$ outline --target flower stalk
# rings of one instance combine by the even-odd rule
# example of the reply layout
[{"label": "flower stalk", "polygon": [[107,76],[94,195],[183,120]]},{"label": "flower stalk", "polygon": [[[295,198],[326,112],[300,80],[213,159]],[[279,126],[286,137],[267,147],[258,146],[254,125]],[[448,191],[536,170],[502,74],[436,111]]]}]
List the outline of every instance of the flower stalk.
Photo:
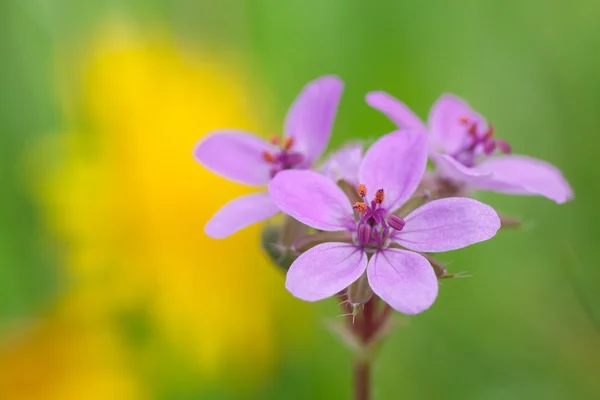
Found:
[{"label": "flower stalk", "polygon": [[355,400],[371,400],[371,367],[369,361],[357,361],[354,367],[354,382]]},{"label": "flower stalk", "polygon": [[390,306],[380,301],[377,296],[373,296],[365,303],[360,308],[360,312],[357,313],[355,309],[348,301],[348,292],[337,296],[342,300],[341,307],[347,318],[347,328],[346,332],[352,336],[351,342],[354,343],[353,376],[354,400],[368,400],[372,399],[372,383],[371,379],[373,363],[377,355],[377,351],[390,327],[389,320],[392,310]]}]

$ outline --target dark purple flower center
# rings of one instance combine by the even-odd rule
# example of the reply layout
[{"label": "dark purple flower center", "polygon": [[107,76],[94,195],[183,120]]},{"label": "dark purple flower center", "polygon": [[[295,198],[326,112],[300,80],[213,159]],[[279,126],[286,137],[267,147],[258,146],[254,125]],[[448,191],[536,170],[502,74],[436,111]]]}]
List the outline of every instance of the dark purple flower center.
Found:
[{"label": "dark purple flower center", "polygon": [[284,170],[297,168],[301,164],[304,162],[304,157],[301,153],[293,151],[294,141],[292,137],[287,137],[282,143],[279,138],[280,137],[275,136],[270,139],[271,144],[278,146],[277,151],[273,152],[265,151],[262,155],[264,160],[271,165],[270,173],[272,178],[279,172]]},{"label": "dark purple flower center", "polygon": [[487,156],[491,155],[497,150],[505,154],[511,154],[511,147],[505,140],[494,138],[494,129],[492,125],[485,131],[479,126],[477,122],[471,120],[463,116],[458,122],[465,127],[465,133],[468,138],[464,147],[451,155],[458,161],[468,167],[473,167],[476,163],[477,159],[482,155]]},{"label": "dark purple flower center", "polygon": [[403,229],[405,225],[405,221],[401,218],[393,214],[389,214],[387,209],[382,206],[385,198],[385,194],[384,189],[378,189],[370,203],[366,200],[367,192],[367,187],[363,184],[359,184],[357,188],[357,192],[364,202],[358,202],[353,205],[353,209],[358,212],[360,217],[357,223],[356,237],[360,245],[379,248],[386,245],[392,231],[393,230],[399,231]]}]

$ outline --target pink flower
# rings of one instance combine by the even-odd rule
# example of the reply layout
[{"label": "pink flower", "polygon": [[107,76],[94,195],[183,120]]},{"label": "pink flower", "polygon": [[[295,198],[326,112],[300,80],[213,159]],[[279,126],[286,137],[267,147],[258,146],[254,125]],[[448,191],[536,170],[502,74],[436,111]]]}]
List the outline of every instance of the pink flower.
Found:
[{"label": "pink flower", "polygon": [[[558,203],[564,203],[573,197],[572,189],[559,170],[551,164],[531,157],[519,155],[510,155],[511,148],[505,141],[496,138],[493,127],[487,123],[485,119],[460,98],[449,94],[442,95],[434,104],[428,117],[428,127],[405,105],[385,92],[372,92],[366,95],[366,102],[372,107],[382,112],[399,127],[428,129],[430,157],[435,164],[440,178],[462,189],[473,190],[485,190],[511,194],[544,196]],[[503,155],[493,156],[495,152]]]},{"label": "pink flower", "polygon": [[[212,132],[196,144],[194,151],[194,157],[201,165],[230,180],[252,186],[262,186],[268,184],[273,177],[283,170],[309,168],[315,160],[319,158],[327,146],[343,88],[343,82],[336,76],[324,76],[307,84],[292,105],[285,119],[284,136],[282,140],[278,138],[267,141],[251,133],[235,129],[223,129]],[[251,224],[270,218],[279,211],[266,192],[258,192],[237,198],[227,203],[215,213],[205,226],[206,234],[214,238],[224,238]]]},{"label": "pink flower", "polygon": [[[287,272],[286,287],[294,296],[307,301],[317,301],[334,295],[349,286],[366,272],[369,284],[374,292],[395,309],[406,314],[414,314],[424,311],[432,305],[438,293],[437,277],[427,259],[417,252],[442,252],[461,248],[493,237],[500,226],[500,220],[492,208],[475,200],[466,198],[449,198],[433,201],[415,210],[404,219],[392,214],[413,195],[425,171],[427,158],[426,137],[421,130],[409,130],[390,134],[382,137],[366,152],[358,171],[359,184],[357,190],[363,201],[352,205],[345,194],[331,179],[312,171],[284,171],[277,175],[268,186],[271,198],[280,209],[304,224],[323,231],[348,231],[352,237],[352,242],[326,243],[315,246],[298,257]],[[355,219],[354,211],[358,212],[359,218]]]}]

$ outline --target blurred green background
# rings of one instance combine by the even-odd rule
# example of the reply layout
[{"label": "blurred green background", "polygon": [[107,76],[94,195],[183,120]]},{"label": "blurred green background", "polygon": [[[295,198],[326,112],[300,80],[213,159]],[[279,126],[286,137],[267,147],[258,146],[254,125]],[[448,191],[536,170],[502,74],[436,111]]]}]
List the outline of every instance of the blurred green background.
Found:
[{"label": "blurred green background", "polygon": [[258,250],[258,229],[252,228],[220,243],[204,237],[201,227],[219,204],[246,190],[204,172],[191,158],[192,144],[211,128],[241,127],[267,135],[279,131],[287,107],[304,83],[327,72],[340,75],[347,83],[333,136],[333,148],[352,138],[374,138],[393,129],[391,123],[364,103],[365,92],[381,88],[401,98],[424,118],[437,96],[447,90],[465,98],[495,124],[497,133],[511,143],[515,152],[542,158],[559,166],[574,188],[576,199],[561,207],[545,199],[484,194],[481,198],[506,214],[523,218],[526,229],[502,232],[492,241],[442,256],[452,272],[468,270],[473,278],[444,281],[436,305],[424,314],[404,319],[385,345],[375,367],[375,399],[600,399],[600,308],[598,256],[599,219],[598,114],[600,107],[600,3],[588,0],[400,1],[329,0],[255,1],[156,0],[146,1],[3,0],[0,4],[0,324],[0,399],[344,399],[350,397],[350,354],[323,323],[339,314],[334,300],[309,305],[293,299],[283,290],[283,279]]}]

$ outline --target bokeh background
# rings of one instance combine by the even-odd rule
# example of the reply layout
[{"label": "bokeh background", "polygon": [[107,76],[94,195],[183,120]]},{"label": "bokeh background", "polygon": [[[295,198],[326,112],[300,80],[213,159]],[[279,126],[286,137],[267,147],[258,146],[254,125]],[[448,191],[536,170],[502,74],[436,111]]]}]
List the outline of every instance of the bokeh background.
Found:
[{"label": "bokeh background", "polygon": [[221,127],[240,127],[268,135],[280,132],[285,111],[304,83],[322,74],[336,73],[347,82],[330,149],[352,138],[374,138],[393,129],[391,123],[363,103],[366,91],[384,88],[409,104],[424,118],[437,95],[449,90],[463,97],[490,119],[518,153],[530,154],[558,164],[575,189],[576,199],[562,207],[544,199],[485,194],[480,197],[506,214],[523,218],[525,229],[501,232],[493,241],[442,256],[453,272],[468,270],[473,278],[444,281],[437,304],[424,314],[404,319],[385,345],[375,368],[375,399],[599,399],[600,347],[599,190],[600,2],[589,0],[398,1],[154,0],[2,0],[0,12],[0,399],[17,399],[341,399],[350,398],[350,354],[323,323],[339,314],[335,300],[305,305],[283,290],[283,275],[268,263],[258,246],[259,227],[251,228],[220,242],[203,236],[203,224],[221,203],[248,190],[206,172],[190,158],[193,144],[209,130]]}]

